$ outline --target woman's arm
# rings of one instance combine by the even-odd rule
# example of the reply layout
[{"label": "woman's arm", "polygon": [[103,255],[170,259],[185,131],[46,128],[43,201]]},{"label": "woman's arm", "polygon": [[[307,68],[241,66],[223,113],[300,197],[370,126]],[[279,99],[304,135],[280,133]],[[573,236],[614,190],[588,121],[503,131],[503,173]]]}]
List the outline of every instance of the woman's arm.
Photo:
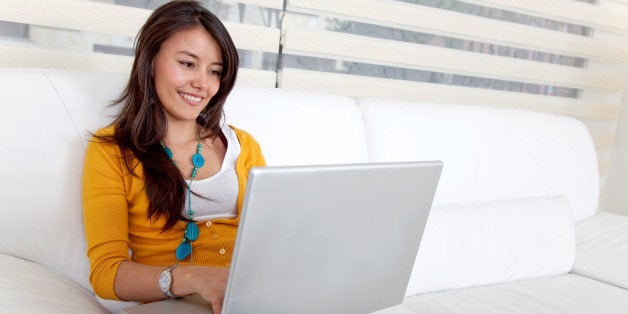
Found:
[{"label": "woman's arm", "polygon": [[[117,269],[122,262],[131,260],[129,254],[128,205],[124,178],[126,174],[120,151],[115,144],[106,144],[96,140],[88,143],[83,168],[83,177],[82,198],[84,227],[87,245],[87,255],[90,261],[90,282],[96,294],[102,298],[116,300],[120,299],[114,294],[114,282]],[[99,134],[108,134],[110,130],[100,130]]]},{"label": "woman's arm", "polygon": [[[227,283],[229,268],[198,266],[181,266],[175,268],[171,271],[172,277],[171,292],[176,295],[183,296],[196,293],[211,303],[214,313],[220,313]],[[120,265],[117,272],[114,285],[115,292],[118,297],[124,300],[130,300],[144,302],[149,302],[164,299],[165,297],[158,285],[158,279],[160,275],[165,269],[165,267],[144,265],[128,261],[124,261]]]}]

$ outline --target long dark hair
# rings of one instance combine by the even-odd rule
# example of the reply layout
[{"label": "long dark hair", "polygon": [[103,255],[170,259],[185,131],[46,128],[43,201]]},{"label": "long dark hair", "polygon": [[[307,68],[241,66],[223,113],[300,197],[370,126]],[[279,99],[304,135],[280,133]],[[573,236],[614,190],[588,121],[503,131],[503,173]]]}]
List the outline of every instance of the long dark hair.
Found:
[{"label": "long dark hair", "polygon": [[184,177],[163,151],[160,142],[165,136],[167,125],[166,116],[157,96],[151,70],[151,65],[163,42],[177,32],[199,26],[204,28],[217,43],[221,50],[223,63],[219,89],[209,102],[197,119],[197,123],[212,136],[217,136],[220,132],[224,103],[235,83],[239,61],[236,48],[227,30],[217,17],[196,1],[172,1],[155,9],[140,31],[135,43],[135,58],[128,82],[120,97],[113,104],[123,104],[121,111],[114,121],[115,131],[112,136],[96,136],[100,140],[117,144],[120,148],[127,167],[133,175],[138,175],[134,170],[138,162],[142,164],[145,183],[145,189],[149,202],[148,219],[156,219],[163,216],[166,220],[163,231],[170,229],[180,220],[189,220],[180,214],[185,201],[186,184]]}]

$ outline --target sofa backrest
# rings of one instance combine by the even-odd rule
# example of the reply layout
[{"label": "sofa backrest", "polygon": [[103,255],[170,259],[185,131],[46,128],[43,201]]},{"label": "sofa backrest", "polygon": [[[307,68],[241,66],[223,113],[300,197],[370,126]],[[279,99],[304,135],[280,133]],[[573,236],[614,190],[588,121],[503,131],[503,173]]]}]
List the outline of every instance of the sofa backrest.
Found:
[{"label": "sofa backrest", "polygon": [[2,217],[0,227],[3,235],[0,239],[0,252],[45,265],[66,275],[91,291],[88,281],[89,263],[85,253],[86,248],[83,229],[81,203],[81,179],[85,140],[89,137],[87,130],[93,130],[110,120],[105,105],[109,99],[116,97],[125,79],[120,75],[52,71],[0,70],[0,94],[2,98],[0,109],[0,124],[3,130],[0,134],[0,193]]},{"label": "sofa backrest", "polygon": [[252,134],[260,144],[268,165],[306,165],[368,162],[361,113],[355,101],[348,97],[278,89],[247,87],[242,87],[234,90],[229,97],[225,106],[225,122],[241,128]]},{"label": "sofa backrest", "polygon": [[442,160],[445,164],[433,204],[467,203],[561,195],[565,196],[571,207],[576,222],[593,215],[597,208],[599,192],[599,176],[595,149],[587,129],[580,121],[569,117],[522,110],[458,105],[408,103],[395,101],[361,100],[365,126],[369,159],[373,162],[419,160]]},{"label": "sofa backrest", "polygon": [[574,223],[595,214],[598,200],[599,180],[595,150],[587,129],[578,120],[562,116],[519,110],[457,105],[408,103],[388,101],[362,100],[360,105],[363,112],[369,158],[373,162],[421,160],[442,160],[444,166],[432,209],[407,291],[407,295],[549,276],[568,272],[572,269],[575,257],[575,244]]}]

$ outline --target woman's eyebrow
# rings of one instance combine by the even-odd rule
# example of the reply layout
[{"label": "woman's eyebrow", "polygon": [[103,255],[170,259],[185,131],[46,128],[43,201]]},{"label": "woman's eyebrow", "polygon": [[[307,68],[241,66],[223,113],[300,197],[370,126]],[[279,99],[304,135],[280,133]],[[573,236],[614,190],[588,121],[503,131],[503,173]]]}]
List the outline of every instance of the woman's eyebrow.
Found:
[{"label": "woman's eyebrow", "polygon": [[197,55],[189,51],[185,50],[179,50],[181,51],[177,51],[177,53],[182,54],[188,55],[189,56],[195,59],[200,59]]}]

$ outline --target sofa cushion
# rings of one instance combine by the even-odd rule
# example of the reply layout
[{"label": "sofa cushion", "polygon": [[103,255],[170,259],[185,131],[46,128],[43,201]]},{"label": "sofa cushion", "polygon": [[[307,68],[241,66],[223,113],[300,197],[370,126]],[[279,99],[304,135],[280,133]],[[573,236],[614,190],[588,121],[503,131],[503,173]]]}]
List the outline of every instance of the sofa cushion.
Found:
[{"label": "sofa cushion", "polygon": [[[6,132],[0,133],[0,159],[2,163],[2,174],[0,184],[0,196],[3,215],[0,225],[3,235],[0,239],[0,252],[45,265],[61,272],[87,289],[92,289],[88,283],[89,265],[85,252],[85,241],[82,221],[81,198],[81,176],[83,160],[85,131],[78,128],[70,113],[70,107],[60,95],[60,91],[44,71],[3,70],[0,79],[0,91],[5,99],[15,99],[14,103],[7,102],[0,106],[0,124]],[[95,105],[96,99],[91,102],[82,104],[82,111],[96,115],[105,102]],[[94,88],[105,86],[95,79],[82,90],[75,89],[75,93],[91,94]],[[85,78],[76,73],[68,72],[69,85]]]},{"label": "sofa cushion", "polygon": [[601,211],[595,215],[581,222],[576,225],[576,251],[577,253],[573,272],[596,279],[600,280],[628,289],[628,217],[607,212]]},{"label": "sofa cushion", "polygon": [[44,73],[53,86],[59,97],[62,101],[69,116],[70,116],[78,134],[87,140],[91,137],[90,132],[92,133],[112,122],[114,115],[118,113],[120,106],[109,106],[115,98],[119,97],[128,79],[128,75],[120,74],[95,72],[65,71],[48,71]]},{"label": "sofa cushion", "polygon": [[268,165],[294,165],[317,164],[358,163],[367,161],[366,148],[361,113],[354,101],[347,97],[278,89],[247,87],[241,87],[234,90],[230,96],[225,107],[226,122],[242,128],[250,133],[259,141]]},{"label": "sofa cushion", "polygon": [[558,276],[480,287],[427,294],[406,298],[402,305],[417,313],[452,314],[588,314],[594,313],[617,314],[625,314],[628,308],[628,293],[624,289],[602,282],[574,274],[567,274]]},{"label": "sofa cushion", "polygon": [[108,313],[110,312],[97,302],[89,291],[67,277],[47,267],[4,254],[0,254],[0,298],[1,313]]},{"label": "sofa cushion", "polygon": [[436,291],[470,287],[568,273],[573,266],[575,255],[575,241],[574,226],[569,205],[563,196],[463,204],[434,205],[430,214],[407,289],[406,296]]},{"label": "sofa cushion", "polygon": [[364,118],[368,153],[371,161],[443,160],[444,166],[434,204],[475,202],[556,195],[565,195],[571,206],[576,222],[588,217],[596,211],[599,191],[599,179],[596,152],[587,129],[580,121],[569,117],[514,109],[503,109],[473,106],[434,104],[414,104],[390,101],[361,101]]}]

